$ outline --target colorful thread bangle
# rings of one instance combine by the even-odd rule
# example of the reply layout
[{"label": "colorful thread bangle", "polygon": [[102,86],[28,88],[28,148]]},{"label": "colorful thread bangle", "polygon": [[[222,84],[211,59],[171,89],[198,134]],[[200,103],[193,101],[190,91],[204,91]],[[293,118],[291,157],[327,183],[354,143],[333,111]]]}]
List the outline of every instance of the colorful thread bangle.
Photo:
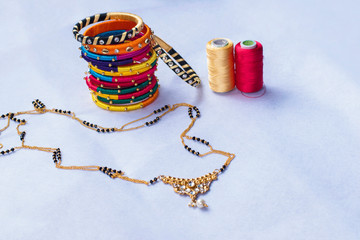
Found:
[{"label": "colorful thread bangle", "polygon": [[159,92],[158,88],[152,97],[150,97],[144,101],[136,104],[131,105],[119,106],[115,106],[107,104],[97,100],[96,96],[93,94],[92,93],[92,98],[96,105],[106,110],[115,111],[130,111],[139,109],[145,107],[155,101],[158,96]]},{"label": "colorful thread bangle", "polygon": [[[143,100],[149,97],[152,94],[149,90],[149,92],[142,95],[141,96],[127,99],[109,100],[109,99],[98,96],[97,97],[98,100],[104,102],[104,103],[117,104],[118,104],[136,103]],[[154,88],[153,87],[152,92],[156,92],[157,88],[158,88],[158,84],[156,84]]]},{"label": "colorful thread bangle", "polygon": [[[125,54],[130,52],[137,51],[150,44],[151,29],[145,24],[143,30],[139,33],[140,37],[134,40],[119,44],[113,45],[94,45],[86,44],[85,47],[91,52],[105,54],[105,55],[110,54],[114,55],[119,54]],[[94,36],[100,33],[110,31],[121,29],[127,29],[133,27],[134,23],[130,21],[109,21],[97,24],[87,29],[84,33],[84,35],[89,36]]]},{"label": "colorful thread bangle", "polygon": [[157,56],[152,49],[152,56],[146,61],[140,64],[138,64],[130,66],[122,67],[118,67],[117,70],[118,72],[111,72],[101,70],[94,66],[90,63],[89,67],[94,71],[102,75],[107,76],[129,76],[139,74],[144,72],[155,66],[157,62]]},{"label": "colorful thread bangle", "polygon": [[157,68],[156,64],[154,67],[144,72],[137,75],[127,76],[105,76],[100,74],[96,72],[91,69],[89,69],[89,73],[95,77],[98,80],[109,82],[133,82],[143,78],[148,77],[154,74],[154,73],[157,69]]},{"label": "colorful thread bangle", "polygon": [[[196,87],[201,84],[200,83],[200,79],[193,69],[190,66],[181,56],[178,52],[160,38],[155,35],[152,35],[153,39],[153,48],[158,56],[164,61],[167,66],[171,69],[183,80],[192,86]],[[170,57],[170,56],[176,60],[174,62]]]},{"label": "colorful thread bangle", "polygon": [[[85,18],[74,25],[73,32],[75,39],[83,44],[100,45],[116,44],[121,43],[128,39],[132,38],[140,32],[141,32],[144,26],[143,20],[138,16],[134,14],[129,13],[115,12],[111,12],[105,13],[98,14]],[[79,33],[81,29],[89,25],[98,22],[105,21],[108,20],[127,20],[132,21],[136,24],[131,30],[127,31],[120,34],[101,37],[102,36],[93,37],[89,36],[85,36]]]},{"label": "colorful thread bangle", "polygon": [[[125,58],[119,59],[115,61],[100,61],[101,55],[97,55],[89,52],[85,52],[81,51],[81,56],[85,61],[90,62],[94,65],[105,66],[111,67],[114,66],[119,66],[132,63],[135,61],[138,61],[144,58],[150,50],[150,45],[147,45],[147,46],[140,50],[135,53],[139,54],[135,56],[130,56],[129,58]],[[113,59],[116,59],[117,55],[112,55]],[[92,55],[96,55],[97,56],[89,57]],[[99,58],[99,60],[96,59]],[[105,56],[108,57],[110,56]]]},{"label": "colorful thread bangle", "polygon": [[89,81],[92,85],[104,88],[109,88],[116,89],[116,88],[120,89],[135,86],[137,86],[142,83],[148,80],[152,80],[151,79],[154,75],[135,81],[135,80],[130,82],[112,83],[107,82],[99,80],[97,80],[94,76],[90,75],[86,77],[85,76],[84,80]]},{"label": "colorful thread bangle", "polygon": [[128,99],[138,97],[145,94],[149,92],[151,93],[154,92],[150,89],[154,88],[154,86],[158,85],[157,81],[155,80],[154,80],[147,86],[141,89],[140,88],[136,88],[136,91],[134,92],[123,94],[122,94],[121,90],[120,93],[116,94],[106,94],[101,92],[97,92],[90,88],[89,89],[98,96],[105,98],[109,100],[111,99],[115,100],[124,99]]},{"label": "colorful thread bangle", "polygon": [[[118,66],[110,66],[105,63],[105,67],[104,64],[99,65],[95,65],[91,62],[89,62],[89,66],[92,65],[99,69],[100,70],[110,72],[119,72],[119,69],[122,69],[126,67],[124,65]],[[126,65],[133,66],[140,65],[140,64],[149,60],[152,55],[149,53],[145,53],[140,56],[140,60],[134,60],[128,64]],[[128,65],[131,64],[133,65]],[[122,61],[124,61],[123,59]]]},{"label": "colorful thread bangle", "polygon": [[[150,82],[155,82],[157,81],[148,80],[144,82],[138,85],[138,86],[126,88],[120,89],[109,89],[98,87],[94,85],[90,84],[92,83],[88,81],[86,82],[88,87],[92,90],[97,92],[101,94],[107,94],[112,95],[123,94],[132,93],[140,90],[146,87],[152,83]],[[139,90],[137,90],[138,88]]]}]

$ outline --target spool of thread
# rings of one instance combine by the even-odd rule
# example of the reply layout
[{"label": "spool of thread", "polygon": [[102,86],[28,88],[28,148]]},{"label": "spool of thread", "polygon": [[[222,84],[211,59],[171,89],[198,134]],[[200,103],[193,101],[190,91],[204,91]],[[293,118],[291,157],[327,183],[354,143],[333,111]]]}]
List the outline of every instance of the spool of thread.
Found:
[{"label": "spool of thread", "polygon": [[263,48],[260,42],[251,40],[247,40],[239,43],[235,46],[235,54],[236,76],[236,86],[241,92],[248,93],[252,93],[260,91],[264,87],[263,80]]},{"label": "spool of thread", "polygon": [[206,47],[207,57],[208,72],[209,84],[210,88],[215,92],[227,92],[233,90],[235,86],[234,66],[233,43],[231,40],[224,38],[217,38],[208,42]]}]

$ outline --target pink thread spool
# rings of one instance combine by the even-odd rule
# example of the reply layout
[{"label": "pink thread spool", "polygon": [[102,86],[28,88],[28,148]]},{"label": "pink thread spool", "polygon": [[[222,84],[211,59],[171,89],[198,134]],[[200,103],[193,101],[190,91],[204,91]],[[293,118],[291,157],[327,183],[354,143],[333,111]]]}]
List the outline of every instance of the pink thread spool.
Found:
[{"label": "pink thread spool", "polygon": [[260,91],[264,87],[263,80],[263,48],[260,42],[251,40],[247,40],[239,43],[235,46],[236,81],[236,86],[241,92],[248,93],[252,93]]}]

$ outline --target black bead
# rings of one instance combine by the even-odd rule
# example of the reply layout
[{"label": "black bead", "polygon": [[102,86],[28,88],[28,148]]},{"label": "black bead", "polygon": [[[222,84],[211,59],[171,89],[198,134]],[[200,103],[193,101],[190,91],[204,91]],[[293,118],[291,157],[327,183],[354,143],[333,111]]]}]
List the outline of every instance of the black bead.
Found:
[{"label": "black bead", "polygon": [[191,148],[190,147],[186,150],[191,151]]},{"label": "black bead", "polygon": [[102,171],[103,169],[103,167],[100,167],[99,170]]},{"label": "black bead", "polygon": [[154,110],[154,114],[158,113],[157,112],[157,110]]},{"label": "black bead", "polygon": [[105,130],[103,129],[101,129],[101,132],[105,132]]},{"label": "black bead", "polygon": [[157,181],[157,178],[155,176],[154,181]]},{"label": "black bead", "polygon": [[4,155],[6,153],[3,151],[1,151],[1,154]]},{"label": "black bead", "polygon": [[153,180],[150,180],[150,184],[153,184]]},{"label": "black bead", "polygon": [[25,120],[24,118],[23,120],[20,121],[24,123],[25,121]]},{"label": "black bead", "polygon": [[117,173],[121,174],[123,172],[120,170],[118,170]]},{"label": "black bead", "polygon": [[100,132],[100,129],[97,129],[97,132]]},{"label": "black bead", "polygon": [[192,140],[195,140],[195,136],[194,137],[193,135]]},{"label": "black bead", "polygon": [[198,152],[196,152],[196,154],[198,157],[200,153]]},{"label": "black bead", "polygon": [[205,142],[206,145],[209,145],[209,142]]},{"label": "black bead", "polygon": [[107,170],[107,167],[104,167],[104,170]]},{"label": "black bead", "polygon": [[6,149],[6,153],[9,153],[11,151],[7,150]]},{"label": "black bead", "polygon": [[106,129],[106,132],[110,132],[110,129]]},{"label": "black bead", "polygon": [[226,165],[223,165],[222,168],[225,169],[226,167]]},{"label": "black bead", "polygon": [[84,126],[86,123],[86,121],[83,121]]},{"label": "black bead", "polygon": [[12,148],[9,150],[13,151],[16,149]]},{"label": "black bead", "polygon": [[6,118],[5,117],[4,113],[3,115],[1,115],[2,118]]},{"label": "black bead", "polygon": [[200,141],[200,138],[195,139],[198,141]]},{"label": "black bead", "polygon": [[189,147],[186,145],[183,147],[186,149]]},{"label": "black bead", "polygon": [[71,111],[67,111],[68,114],[71,114]]},{"label": "black bead", "polygon": [[222,168],[220,168],[220,171],[223,172],[225,170]]},{"label": "black bead", "polygon": [[114,132],[116,130],[113,128],[111,128],[111,131]]},{"label": "black bead", "polygon": [[192,150],[191,153],[194,154],[195,152],[195,150]]},{"label": "black bead", "polygon": [[165,105],[165,108],[168,109],[170,107],[167,105]]},{"label": "black bead", "polygon": [[156,120],[160,120],[160,118],[158,117],[156,117]]},{"label": "black bead", "polygon": [[149,126],[149,122],[144,123],[147,125],[145,126]]},{"label": "black bead", "polygon": [[90,127],[93,127],[93,124],[90,124]]},{"label": "black bead", "polygon": [[62,110],[60,108],[59,113],[62,113]]},{"label": "black bead", "polygon": [[95,123],[94,128],[97,128],[97,125]]},{"label": "black bead", "polygon": [[202,138],[201,143],[204,143],[206,141],[203,139]]}]

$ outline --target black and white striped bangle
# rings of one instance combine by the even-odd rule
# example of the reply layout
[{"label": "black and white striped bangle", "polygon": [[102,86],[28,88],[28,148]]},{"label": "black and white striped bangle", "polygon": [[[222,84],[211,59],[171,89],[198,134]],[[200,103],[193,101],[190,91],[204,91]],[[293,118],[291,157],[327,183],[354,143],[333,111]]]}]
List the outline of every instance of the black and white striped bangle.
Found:
[{"label": "black and white striped bangle", "polygon": [[196,73],[191,67],[182,57],[177,51],[170,46],[157,36],[153,35],[153,48],[158,56],[160,57],[169,68],[173,70],[175,74],[176,74],[183,80],[190,85],[194,87],[196,87],[200,85],[201,81],[197,74]]},{"label": "black and white striped bangle", "polygon": [[[83,44],[97,45],[101,45],[118,44],[123,42],[128,39],[130,39],[137,35],[143,29],[144,25],[142,18],[134,14],[129,13],[115,12],[111,12],[105,13],[98,14],[85,18],[77,23],[73,28],[73,32],[75,39]],[[81,29],[91,24],[107,20],[129,20],[134,22],[137,24],[130,30],[117,35],[113,35],[101,37],[97,37],[85,36],[79,33]]]}]

